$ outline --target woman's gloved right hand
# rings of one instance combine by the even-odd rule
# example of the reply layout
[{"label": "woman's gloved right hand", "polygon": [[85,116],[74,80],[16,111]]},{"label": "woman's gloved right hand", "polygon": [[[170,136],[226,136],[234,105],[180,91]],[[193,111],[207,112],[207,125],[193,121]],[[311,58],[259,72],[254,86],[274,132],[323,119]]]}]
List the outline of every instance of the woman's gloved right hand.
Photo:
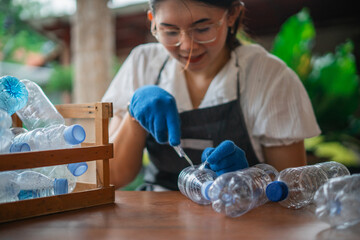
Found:
[{"label": "woman's gloved right hand", "polygon": [[129,106],[129,114],[145,129],[153,136],[158,143],[163,144],[168,143],[172,146],[176,146],[180,144],[180,119],[176,104],[175,98],[171,94],[159,87],[154,85],[147,85],[136,90],[131,99]]}]

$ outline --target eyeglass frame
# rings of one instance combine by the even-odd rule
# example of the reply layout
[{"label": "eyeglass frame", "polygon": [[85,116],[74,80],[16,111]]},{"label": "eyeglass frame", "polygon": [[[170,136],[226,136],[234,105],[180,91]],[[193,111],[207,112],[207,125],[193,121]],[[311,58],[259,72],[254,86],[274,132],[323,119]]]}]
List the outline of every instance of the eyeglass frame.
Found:
[{"label": "eyeglass frame", "polygon": [[[191,37],[193,41],[200,44],[204,44],[213,42],[216,40],[217,36],[216,35],[213,39],[205,41],[199,41],[193,38],[193,36],[189,34],[190,33],[188,32],[200,27],[191,27],[185,30],[183,29],[175,30],[173,31],[178,31],[180,35],[179,40],[176,44],[167,44],[163,43],[164,45],[169,46],[177,47],[181,45],[181,34],[185,34],[185,33],[190,37]],[[214,26],[217,28],[221,27],[222,23],[223,24],[225,16],[228,14],[228,10],[225,10],[225,11],[222,17],[215,23],[212,23],[204,26]],[[156,24],[155,26],[151,31],[152,35],[160,42],[161,42],[159,37],[157,33],[158,31],[156,28]]]}]

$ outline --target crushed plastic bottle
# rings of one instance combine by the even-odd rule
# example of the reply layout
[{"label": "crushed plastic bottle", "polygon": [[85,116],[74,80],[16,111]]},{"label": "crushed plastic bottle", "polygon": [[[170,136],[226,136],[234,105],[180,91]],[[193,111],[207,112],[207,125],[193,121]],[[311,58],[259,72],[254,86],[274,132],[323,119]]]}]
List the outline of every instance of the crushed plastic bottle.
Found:
[{"label": "crushed plastic bottle", "polygon": [[272,181],[272,177],[276,177],[278,174],[278,170],[267,164],[260,164],[252,167],[233,172],[229,172],[221,175],[212,183],[208,190],[208,195],[212,203],[212,208],[217,212],[222,213],[230,217],[238,217],[257,207],[262,205],[268,201],[265,192],[266,186]]},{"label": "crushed plastic bottle", "polygon": [[283,207],[297,209],[304,207],[312,203],[315,192],[329,179],[328,177],[343,175],[349,175],[349,172],[345,166],[336,162],[328,162],[320,164],[311,165],[294,168],[289,168],[282,170],[275,181],[269,184],[266,190],[266,193],[269,200],[275,202],[279,202]]},{"label": "crushed plastic bottle", "polygon": [[17,111],[17,114],[22,121],[24,125],[28,130],[32,130],[38,128],[43,128],[48,127],[52,125],[65,125],[65,120],[50,101],[42,90],[39,85],[32,81],[25,79],[20,81],[25,85],[28,92],[28,100],[26,105],[22,108]]},{"label": "crushed plastic bottle", "polygon": [[40,173],[32,171],[24,171],[19,174],[13,171],[9,172],[0,172],[0,202],[7,202],[12,201],[29,199],[41,197],[51,196],[55,195],[68,193],[68,184],[67,179],[52,179]]},{"label": "crushed plastic bottle", "polygon": [[78,145],[84,141],[86,136],[84,129],[81,125],[76,124],[71,126],[59,125],[53,125],[46,128],[38,128],[28,132],[21,134],[17,135],[13,140],[13,144],[20,143],[26,143],[30,145],[31,151],[40,150],[60,149],[67,148],[71,148]]},{"label": "crushed plastic bottle", "polygon": [[178,186],[181,193],[196,203],[203,205],[207,205],[211,203],[210,199],[206,195],[206,190],[207,186],[214,181],[217,176],[216,173],[209,169],[205,168],[205,163],[200,165],[190,166],[182,170],[179,175],[178,180]]},{"label": "crushed plastic bottle", "polygon": [[323,221],[329,223],[331,227],[342,229],[352,226],[360,222],[360,174],[354,174],[350,176],[335,177],[331,179],[317,190],[314,198],[314,202],[316,206],[315,213],[318,218]]}]

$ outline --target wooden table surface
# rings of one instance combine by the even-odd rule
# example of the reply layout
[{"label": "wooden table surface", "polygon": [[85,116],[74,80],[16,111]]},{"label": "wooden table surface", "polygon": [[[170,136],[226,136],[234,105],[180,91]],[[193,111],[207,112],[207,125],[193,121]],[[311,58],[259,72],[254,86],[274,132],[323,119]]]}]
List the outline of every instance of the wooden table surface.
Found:
[{"label": "wooden table surface", "polygon": [[182,195],[181,193],[173,191],[167,192],[152,192],[116,191],[116,197],[115,204],[111,204],[39,217],[7,223],[0,224],[0,239],[12,240],[17,239],[35,240],[48,239],[75,240],[132,239],[182,240],[189,239],[235,239],[239,240],[258,239],[292,240],[323,239],[360,239],[360,233],[359,226],[344,230],[330,229],[328,224],[318,221],[311,211],[305,209],[299,210],[286,209],[275,203],[268,203],[237,218],[229,218],[212,210],[211,205],[205,206],[198,205]]}]

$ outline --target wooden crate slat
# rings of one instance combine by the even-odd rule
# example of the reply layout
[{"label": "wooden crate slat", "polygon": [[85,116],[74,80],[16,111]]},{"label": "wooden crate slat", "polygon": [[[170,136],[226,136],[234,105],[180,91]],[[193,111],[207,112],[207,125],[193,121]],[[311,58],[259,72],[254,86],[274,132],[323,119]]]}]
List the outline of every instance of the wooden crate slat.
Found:
[{"label": "wooden crate slat", "polygon": [[61,115],[65,118],[72,118],[76,119],[85,118],[95,118],[96,114],[95,104],[61,104],[61,105],[57,105],[55,106]]},{"label": "wooden crate slat", "polygon": [[113,145],[111,144],[100,146],[92,146],[79,148],[63,149],[44,151],[38,151],[8,154],[0,155],[0,171],[14,170],[21,169],[41,167],[48,166],[58,165],[70,163],[90,161],[102,159],[108,159],[113,157]]},{"label": "wooden crate slat", "polygon": [[40,198],[26,200],[1,204],[0,205],[0,223],[5,222],[32,217],[72,210],[89,207],[100,205],[104,204],[113,203],[115,199],[114,186],[109,186],[111,187],[107,187],[79,192],[60,195]]}]

